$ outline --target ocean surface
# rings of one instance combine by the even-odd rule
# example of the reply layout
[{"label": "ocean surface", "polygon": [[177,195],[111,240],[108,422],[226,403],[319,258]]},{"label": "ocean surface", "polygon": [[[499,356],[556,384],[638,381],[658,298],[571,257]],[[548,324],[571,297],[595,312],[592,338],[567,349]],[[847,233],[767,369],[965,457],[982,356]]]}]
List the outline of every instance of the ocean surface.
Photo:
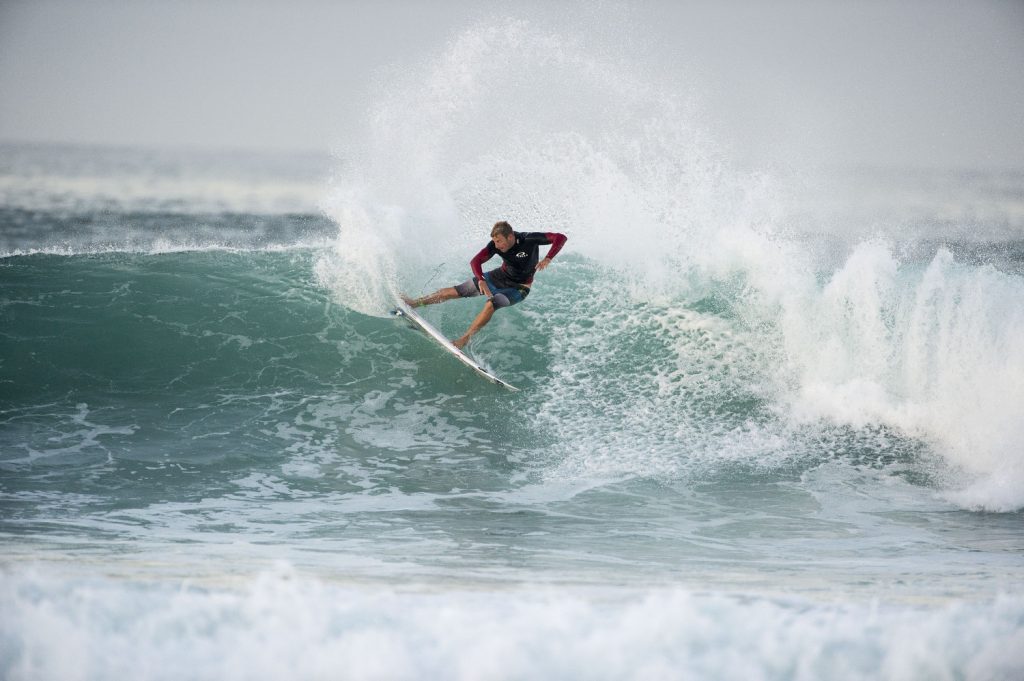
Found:
[{"label": "ocean surface", "polygon": [[[415,78],[382,86],[358,139],[334,157],[7,144],[0,147],[0,679],[1021,679],[1024,669],[1024,172],[1003,169],[817,168],[738,169],[688,113],[614,70],[594,70],[569,53],[542,63],[546,78],[573,80],[572,105],[586,108],[586,88],[629,90],[621,105],[585,119],[530,101],[494,112],[490,90],[519,87],[546,38],[520,31],[509,63],[493,63],[485,46],[507,33],[465,37]],[[523,304],[501,312],[473,341],[471,353],[522,392],[510,393],[483,381],[388,312],[394,290],[420,294],[460,281],[498,218],[523,231],[564,231],[570,241]],[[460,299],[424,312],[454,338],[472,321],[480,302]]]}]

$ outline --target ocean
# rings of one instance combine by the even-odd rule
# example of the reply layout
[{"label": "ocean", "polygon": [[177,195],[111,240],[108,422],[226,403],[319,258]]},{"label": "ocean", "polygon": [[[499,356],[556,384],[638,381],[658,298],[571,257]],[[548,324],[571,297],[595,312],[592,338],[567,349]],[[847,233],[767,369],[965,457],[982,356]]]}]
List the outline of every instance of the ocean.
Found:
[{"label": "ocean", "polygon": [[[4,679],[1020,679],[1024,666],[1024,170],[878,167],[739,168],[689,110],[646,82],[566,52],[543,52],[545,36],[507,27],[465,35],[414,77],[383,82],[354,141],[333,156],[16,144],[0,146],[0,673]],[[488,384],[388,312],[394,291],[420,294],[460,282],[499,218],[521,231],[564,231],[569,242],[523,304],[501,311],[471,344],[472,354],[521,393]],[[454,338],[480,309],[479,298],[428,308],[423,314]],[[548,78],[528,85],[552,100],[494,104],[493,90],[524,88],[523,72]],[[521,49],[496,62],[488,47],[511,30]],[[618,89],[620,104],[594,112],[587,94]]]}]

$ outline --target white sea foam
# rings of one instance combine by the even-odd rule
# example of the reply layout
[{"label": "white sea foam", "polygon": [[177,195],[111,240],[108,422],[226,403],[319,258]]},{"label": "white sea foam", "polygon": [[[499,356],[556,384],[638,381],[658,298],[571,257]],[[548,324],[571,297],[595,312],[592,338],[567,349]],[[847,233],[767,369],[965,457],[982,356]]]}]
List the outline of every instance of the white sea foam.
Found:
[{"label": "white sea foam", "polygon": [[334,584],[306,578],[284,569],[233,586],[125,582],[98,578],[84,580],[6,572],[0,581],[0,671],[11,681],[50,678],[75,679],[276,679],[285,678],[620,679],[691,678],[714,679],[1010,679],[1024,674],[1024,601],[1015,596],[980,602],[925,605],[817,602],[805,600],[695,593],[676,588],[644,590],[545,588],[396,590]]},{"label": "white sea foam", "polygon": [[20,443],[20,447],[25,450],[25,457],[20,459],[7,459],[11,463],[33,463],[37,461],[77,454],[87,451],[102,451],[109,459],[110,455],[104,444],[112,436],[130,436],[138,430],[137,425],[119,426],[111,426],[94,422],[88,404],[79,402],[75,407],[76,413],[68,417],[61,435],[48,438],[46,448],[41,451],[34,449],[30,443]]},{"label": "white sea foam", "polygon": [[787,396],[794,419],[824,418],[856,427],[879,422],[928,441],[947,463],[965,475],[952,498],[968,507],[999,511],[1015,510],[1024,506],[1024,420],[1020,419],[1024,389],[1024,280],[989,268],[959,265],[947,251],[940,251],[926,268],[900,264],[883,243],[864,243],[821,289],[783,303],[792,307],[781,328],[789,368],[794,371],[795,389]]}]

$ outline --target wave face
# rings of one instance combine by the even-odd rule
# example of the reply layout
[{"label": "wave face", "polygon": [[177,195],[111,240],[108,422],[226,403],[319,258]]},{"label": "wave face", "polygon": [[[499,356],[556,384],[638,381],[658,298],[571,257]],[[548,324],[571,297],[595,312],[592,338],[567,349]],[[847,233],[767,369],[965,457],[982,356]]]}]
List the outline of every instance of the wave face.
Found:
[{"label": "wave face", "polygon": [[[281,413],[295,419],[314,394],[355,410],[373,392],[400,411],[430,394],[445,402],[468,390],[502,414],[505,400],[523,400],[511,410],[528,409],[507,456],[546,465],[543,476],[584,483],[592,479],[657,478],[691,480],[728,467],[754,471],[803,470],[831,460],[897,462],[961,507],[1016,511],[1022,500],[1018,446],[1022,435],[1016,415],[1024,287],[1013,275],[957,264],[945,249],[924,265],[899,266],[884,245],[865,243],[828,279],[768,301],[746,281],[706,283],[699,297],[641,301],[607,269],[571,254],[543,276],[529,306],[499,315],[475,351],[494,370],[529,388],[524,399],[493,394],[391,319],[360,314],[337,303],[337,293],[316,285],[325,251],[316,249],[20,256],[5,261],[4,411],[12,416],[9,461],[40,462],[71,453],[149,459],[185,435],[191,459],[238,449],[255,453],[274,443]],[[427,311],[453,337],[469,324],[477,306],[470,300]],[[118,423],[103,446],[89,430],[96,410],[112,409]],[[435,446],[451,446],[476,429],[473,417],[458,423]],[[387,423],[372,421],[368,429],[391,430]],[[431,436],[412,431],[410,445]],[[48,444],[68,440],[68,449]],[[503,449],[501,435],[490,446]]]},{"label": "wave face", "polygon": [[[521,21],[479,24],[456,37],[439,57],[383,79],[329,183],[296,158],[166,157],[141,151],[18,147],[0,157],[0,606],[0,677],[167,678],[277,678],[285,668],[301,676],[508,678],[1016,678],[1024,668],[1021,510],[1024,506],[1024,222],[1018,173],[871,170],[756,172],[734,168],[695,104],[639,69]],[[416,294],[458,282],[497,218],[523,230],[564,231],[570,241],[524,303],[500,312],[472,344],[475,356],[523,391],[511,394],[487,384],[387,312],[396,289]],[[481,303],[462,299],[424,312],[453,338],[469,325]]]}]

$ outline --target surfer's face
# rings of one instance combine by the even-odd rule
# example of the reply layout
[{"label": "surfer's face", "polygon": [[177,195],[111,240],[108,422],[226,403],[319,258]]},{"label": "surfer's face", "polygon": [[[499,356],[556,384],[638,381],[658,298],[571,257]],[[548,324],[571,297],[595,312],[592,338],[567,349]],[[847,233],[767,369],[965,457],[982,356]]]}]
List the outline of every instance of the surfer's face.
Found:
[{"label": "surfer's face", "polygon": [[515,243],[515,235],[513,234],[506,236],[500,235],[493,236],[492,239],[496,248],[501,252],[507,252]]}]

